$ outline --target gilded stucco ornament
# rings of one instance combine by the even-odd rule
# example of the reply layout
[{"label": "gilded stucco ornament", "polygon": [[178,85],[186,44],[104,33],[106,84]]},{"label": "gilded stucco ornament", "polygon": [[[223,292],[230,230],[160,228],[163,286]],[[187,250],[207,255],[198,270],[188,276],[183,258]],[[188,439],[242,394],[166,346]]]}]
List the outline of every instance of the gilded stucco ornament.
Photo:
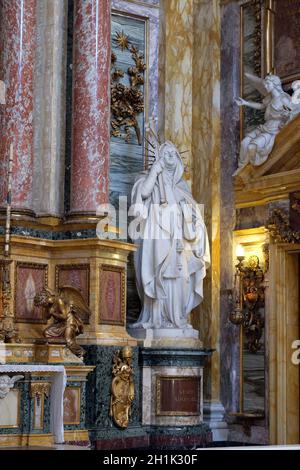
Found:
[{"label": "gilded stucco ornament", "polygon": [[128,427],[132,404],[135,395],[133,375],[132,362],[133,351],[131,347],[125,347],[121,350],[115,351],[113,358],[113,364],[112,373],[113,377],[111,387],[110,415],[117,426],[124,428]]},{"label": "gilded stucco ornament", "polygon": [[286,213],[280,209],[274,209],[266,225],[269,232],[273,239],[277,243],[300,243],[300,231],[295,230],[291,227],[289,217]]},{"label": "gilded stucco ornament", "polygon": [[249,163],[255,166],[260,166],[267,160],[273,148],[276,136],[279,132],[300,110],[295,105],[295,97],[292,97],[283,91],[281,81],[278,76],[269,74],[263,79],[248,73],[244,74],[248,80],[264,97],[261,103],[247,101],[240,97],[236,101],[237,106],[247,106],[253,109],[260,110],[265,110],[264,124],[258,126],[246,135],[241,144],[238,166],[238,170],[234,173],[236,174]]},{"label": "gilded stucco ornament", "polygon": [[45,307],[47,311],[48,317],[53,319],[53,322],[45,329],[43,333],[46,338],[54,340],[60,339],[64,339],[67,346],[73,354],[79,357],[83,357],[84,351],[76,341],[76,336],[83,333],[84,329],[83,320],[91,314],[90,310],[85,300],[79,290],[70,286],[62,286],[57,293],[48,289],[44,289],[40,292],[36,294],[34,301],[35,305]]},{"label": "gilded stucco ornament", "polygon": [[[129,142],[132,136],[131,131],[133,127],[139,145],[142,145],[142,136],[137,117],[144,111],[144,95],[141,88],[144,84],[144,73],[146,69],[146,65],[144,61],[144,56],[135,46],[131,44],[127,36],[122,32],[115,35],[114,39],[121,51],[128,50],[131,54],[134,64],[124,71],[116,67],[117,58],[116,54],[112,52],[111,61],[112,68],[111,73],[111,112],[112,116],[111,123],[111,135],[115,137],[121,137],[123,129],[125,132],[125,141]],[[125,74],[130,86],[119,81],[124,78]]]},{"label": "gilded stucco ornament", "polygon": [[235,291],[235,306],[234,310],[230,315],[230,321],[236,325],[242,325],[245,335],[247,341],[246,345],[249,352],[254,353],[258,352],[262,346],[261,339],[263,334],[264,324],[264,317],[263,312],[265,303],[264,284],[264,272],[260,266],[259,259],[255,254],[248,258],[245,264],[245,256],[238,256],[238,264],[236,265],[235,284],[234,293]]}]

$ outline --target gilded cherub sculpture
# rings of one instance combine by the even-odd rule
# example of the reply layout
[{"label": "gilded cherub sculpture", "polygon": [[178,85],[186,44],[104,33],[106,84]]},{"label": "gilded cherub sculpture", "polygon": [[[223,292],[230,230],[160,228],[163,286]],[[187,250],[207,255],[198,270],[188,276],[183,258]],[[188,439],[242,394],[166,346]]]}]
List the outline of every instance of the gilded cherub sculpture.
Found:
[{"label": "gilded cherub sculpture", "polygon": [[36,294],[34,301],[35,305],[45,307],[47,310],[48,318],[53,318],[53,322],[43,331],[44,338],[59,339],[63,338],[71,352],[77,356],[82,357],[84,353],[83,349],[76,341],[76,336],[83,333],[83,319],[90,316],[91,312],[85,300],[79,290],[70,286],[63,286],[56,293],[47,288]]},{"label": "gilded cherub sculpture", "polygon": [[133,352],[131,347],[124,347],[121,351],[117,350],[114,354],[113,359],[113,365],[112,372],[113,378],[111,388],[110,415],[118,426],[122,428],[127,428],[129,423],[129,418],[131,414],[131,408],[134,397],[134,387],[132,363],[132,358]]}]

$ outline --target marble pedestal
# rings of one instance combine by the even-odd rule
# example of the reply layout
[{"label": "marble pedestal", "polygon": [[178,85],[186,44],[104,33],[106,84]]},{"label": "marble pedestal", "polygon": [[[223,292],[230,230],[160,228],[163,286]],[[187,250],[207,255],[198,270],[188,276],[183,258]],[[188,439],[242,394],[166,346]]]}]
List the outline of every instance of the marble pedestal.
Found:
[{"label": "marble pedestal", "polygon": [[209,442],[211,438],[210,428],[203,422],[203,370],[205,358],[211,354],[212,350],[202,349],[194,350],[193,348],[180,348],[141,348],[142,378],[142,422],[144,426],[149,426],[149,431],[152,436],[151,441],[157,443],[163,438],[165,445],[168,445],[168,437],[172,436],[172,445],[176,444],[173,440],[176,434],[178,439],[177,444],[182,446],[199,445]]},{"label": "marble pedestal", "polygon": [[155,348],[183,348],[200,349],[203,345],[199,338],[199,331],[192,328],[187,328],[183,329],[177,328],[168,328],[150,329],[129,327],[128,331],[131,336],[137,339],[141,346]]}]

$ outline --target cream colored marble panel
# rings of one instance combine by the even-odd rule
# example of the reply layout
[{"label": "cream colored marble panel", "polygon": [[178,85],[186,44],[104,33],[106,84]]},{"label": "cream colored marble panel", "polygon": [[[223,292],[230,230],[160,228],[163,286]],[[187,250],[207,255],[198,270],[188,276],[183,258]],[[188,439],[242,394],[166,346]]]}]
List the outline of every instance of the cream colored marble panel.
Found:
[{"label": "cream colored marble panel", "polygon": [[193,12],[194,0],[165,0],[163,3],[164,7],[165,27],[165,38],[164,38],[165,50],[165,138],[174,142],[178,147],[180,151],[189,151],[182,155],[185,166],[185,175],[188,181],[191,177],[190,169],[191,165],[192,127],[193,78]]},{"label": "cream colored marble panel", "polygon": [[210,371],[206,380],[206,395],[215,399],[219,398],[220,367],[219,348],[220,326],[219,322],[220,314],[220,4],[219,0],[163,0],[160,56],[165,58],[160,60],[160,91],[161,99],[160,112],[164,117],[164,125],[160,122],[160,129],[164,131],[165,138],[174,141],[181,151],[189,150],[182,155],[186,169],[186,178],[192,186],[195,199],[205,205],[205,219],[211,243],[212,264],[204,283],[204,302],[192,315],[193,325],[200,330],[200,338],[206,346],[216,349],[211,362]]},{"label": "cream colored marble panel", "polygon": [[193,69],[193,96],[192,119],[192,149],[193,153],[192,166],[192,182],[193,194],[197,201],[204,204],[205,212],[205,219],[211,244],[211,266],[204,284],[204,301],[198,310],[193,313],[193,321],[200,331],[200,337],[205,346],[217,349],[212,355],[210,376],[206,380],[205,395],[215,399],[219,398],[219,375],[220,365],[219,348],[220,326],[220,151],[220,11],[219,1],[194,0],[194,46]]},{"label": "cream colored marble panel", "polygon": [[0,399],[0,427],[17,427],[19,420],[19,390],[10,390],[8,394],[5,398]]}]

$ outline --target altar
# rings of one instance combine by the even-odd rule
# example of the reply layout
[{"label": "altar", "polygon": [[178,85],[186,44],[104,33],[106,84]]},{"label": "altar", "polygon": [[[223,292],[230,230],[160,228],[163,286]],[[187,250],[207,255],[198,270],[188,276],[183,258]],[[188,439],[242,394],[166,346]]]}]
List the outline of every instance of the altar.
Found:
[{"label": "altar", "polygon": [[63,423],[64,407],[64,395],[67,377],[64,365],[45,365],[9,364],[0,366],[0,380],[4,377],[17,378],[12,388],[6,389],[6,391],[0,399],[0,440],[1,444],[10,445],[50,445],[54,443],[64,443],[64,427]]}]

